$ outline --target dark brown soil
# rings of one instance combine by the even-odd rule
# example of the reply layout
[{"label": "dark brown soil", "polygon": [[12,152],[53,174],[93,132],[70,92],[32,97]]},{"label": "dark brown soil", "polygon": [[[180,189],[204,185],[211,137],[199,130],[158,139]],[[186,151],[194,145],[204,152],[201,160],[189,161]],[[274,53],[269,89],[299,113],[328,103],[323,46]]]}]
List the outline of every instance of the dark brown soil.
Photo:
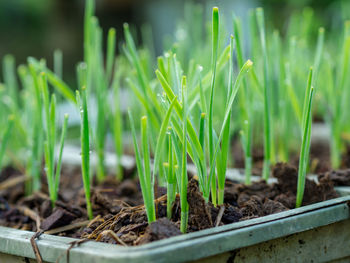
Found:
[{"label": "dark brown soil", "polygon": [[[215,225],[222,225],[267,215],[284,211],[295,208],[297,177],[297,172],[294,167],[284,164],[277,164],[273,172],[275,177],[278,178],[278,183],[273,185],[268,185],[263,181],[258,182],[248,186],[227,181],[225,195],[225,203],[222,217],[218,219],[219,212],[220,208],[205,202],[199,190],[197,180],[191,179],[189,183],[188,194],[189,213],[188,232],[196,231],[213,227]],[[156,200],[157,214],[158,221],[154,225],[148,226],[145,212],[142,206],[124,209],[112,217],[106,216],[103,221],[87,228],[82,231],[82,237],[115,244],[138,245],[165,237],[174,229],[180,225],[180,212],[179,199],[177,198],[173,207],[173,216],[171,219],[172,223],[164,219],[166,215],[166,196],[163,196]],[[319,202],[337,197],[337,195],[333,188],[333,184],[329,179],[323,178],[318,185],[312,181],[307,180],[303,205]],[[118,238],[113,237],[110,233],[111,230]],[[169,227],[163,228],[164,225]]]},{"label": "dark brown soil", "polygon": [[167,218],[161,218],[154,222],[152,223],[146,228],[145,233],[138,241],[139,245],[147,243],[154,241],[163,239],[179,235],[181,235],[181,232],[177,226]]},{"label": "dark brown soil", "polygon": [[[85,205],[85,198],[81,183],[80,172],[64,169],[62,177],[61,192],[55,208],[52,208],[44,186],[42,192],[34,194],[28,197],[24,197],[24,183],[0,191],[0,225],[35,231],[39,229],[58,235],[90,239],[114,244],[127,245],[137,245],[179,235],[180,217],[180,207],[179,196],[177,196],[172,208],[172,216],[170,220],[166,219],[166,197],[164,188],[156,187],[155,191],[157,200],[155,200],[157,221],[149,225],[142,201],[141,189],[136,179],[128,178],[121,183],[117,182],[114,177],[109,177],[100,185],[92,189],[92,203],[95,219],[91,221],[87,220]],[[285,211],[294,208],[297,184],[297,171],[294,167],[281,163],[274,167],[273,174],[278,180],[277,184],[269,185],[262,181],[254,183],[248,186],[229,181],[226,182],[225,193],[225,204],[221,207],[214,207],[210,202],[206,203],[199,190],[198,183],[194,178],[190,179],[187,195],[189,208],[188,233],[213,227]],[[335,175],[326,174],[320,177],[319,183],[307,180],[303,205],[319,202],[337,197],[336,193],[333,188],[333,182],[337,183]],[[6,170],[0,177],[0,184],[6,180],[20,176],[16,170]]]},{"label": "dark brown soil", "polygon": [[350,186],[350,169],[343,169],[345,170],[340,170],[327,172],[323,174],[320,174],[318,178],[320,179],[318,180],[330,180],[333,182],[334,186]]},{"label": "dark brown soil", "polygon": [[328,163],[328,169],[320,169],[318,173],[319,174],[318,178],[319,180],[323,180],[325,179],[330,180],[333,182],[334,186],[350,186],[350,145],[346,145],[346,151],[342,154],[341,163],[341,169],[337,170],[331,170],[329,160]]},{"label": "dark brown soil", "polygon": [[[0,189],[0,225],[12,227],[25,230],[37,231],[39,226],[36,219],[39,218],[40,226],[43,231],[87,220],[87,215],[85,207],[85,194],[84,194],[80,170],[76,168],[71,168],[63,167],[60,185],[59,199],[56,203],[55,209],[53,209],[48,195],[47,186],[45,181],[43,182],[42,191],[26,197],[23,182],[2,190]],[[94,215],[98,215],[103,216],[107,214],[116,214],[124,207],[139,205],[143,203],[142,198],[141,190],[137,180],[131,179],[130,172],[126,171],[127,178],[121,183],[117,182],[115,178],[111,176],[107,177],[104,183],[91,189],[91,199]],[[10,167],[5,169],[0,176],[0,184],[21,177],[21,173]],[[68,236],[75,236],[75,232],[63,233]]]},{"label": "dark brown soil", "polygon": [[210,212],[211,208],[206,203],[199,190],[198,183],[193,179],[189,181],[187,194],[187,198],[189,206],[189,218],[188,222],[189,226],[189,231],[191,232],[213,227],[213,222],[212,217]]}]

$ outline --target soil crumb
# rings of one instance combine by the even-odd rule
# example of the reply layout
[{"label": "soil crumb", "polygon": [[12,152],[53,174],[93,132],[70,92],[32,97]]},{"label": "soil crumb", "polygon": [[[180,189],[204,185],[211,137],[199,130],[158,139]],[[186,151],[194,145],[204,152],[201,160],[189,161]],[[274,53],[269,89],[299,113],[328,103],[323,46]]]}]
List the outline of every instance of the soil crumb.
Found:
[{"label": "soil crumb", "polygon": [[205,201],[199,189],[198,183],[195,179],[191,179],[188,184],[187,197],[189,208],[189,220],[188,218],[189,231],[191,232],[200,230],[213,227],[213,222],[209,206]]},{"label": "soil crumb", "polygon": [[347,169],[343,170],[339,170],[333,171],[335,170],[326,173],[320,174],[318,177],[319,181],[324,180],[331,180],[335,187],[336,186],[350,186],[350,169]]},{"label": "soil crumb", "polygon": [[154,241],[163,239],[179,235],[181,235],[181,232],[177,226],[167,218],[160,218],[156,222],[152,222],[147,228],[146,227],[145,234],[135,243],[139,245],[147,243]]},{"label": "soil crumb", "polygon": [[46,218],[45,219],[41,224],[41,228],[43,231],[47,231],[47,230],[63,226],[70,224],[73,220],[77,218],[76,215],[73,214],[66,210],[61,208],[57,208],[51,215]]}]

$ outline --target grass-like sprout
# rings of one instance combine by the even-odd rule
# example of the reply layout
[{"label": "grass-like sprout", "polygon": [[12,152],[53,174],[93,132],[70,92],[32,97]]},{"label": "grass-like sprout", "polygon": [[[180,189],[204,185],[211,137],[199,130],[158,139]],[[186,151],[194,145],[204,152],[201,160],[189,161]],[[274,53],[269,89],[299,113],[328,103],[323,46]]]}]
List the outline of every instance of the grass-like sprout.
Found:
[{"label": "grass-like sprout", "polygon": [[40,89],[40,82],[38,74],[37,74],[34,66],[29,60],[28,67],[29,71],[32,81],[32,85],[24,85],[30,94],[34,94],[34,107],[31,107],[32,112],[31,117],[34,119],[30,122],[32,123],[31,138],[31,147],[30,151],[31,153],[27,169],[27,172],[31,180],[28,180],[28,183],[26,183],[26,193],[29,194],[36,191],[40,190],[41,184],[41,165],[43,153],[43,132],[42,125],[43,121],[42,110],[42,101]]},{"label": "grass-like sprout", "polygon": [[[197,160],[196,157],[200,160],[204,160],[204,156],[201,145],[198,138],[195,130],[189,118],[187,118],[187,130],[189,139],[191,143],[187,142],[188,153],[194,162]],[[157,68],[156,73],[157,77],[168,99],[171,101],[175,98],[175,103],[174,108],[181,121],[183,121],[182,106],[178,100],[177,100],[173,90],[172,90],[170,86],[161,72]],[[177,119],[173,118],[172,121],[176,133],[181,139],[182,130],[180,125]]]},{"label": "grass-like sprout", "polygon": [[324,39],[325,29],[322,27],[320,27],[318,31],[318,35],[317,40],[316,50],[313,67],[313,78],[312,83],[315,84],[318,74],[322,58],[324,46]]},{"label": "grass-like sprout", "polygon": [[50,198],[53,206],[55,206],[55,202],[57,201],[60,178],[62,156],[68,121],[68,117],[67,113],[64,117],[64,120],[62,128],[62,133],[60,141],[60,145],[59,154],[55,171],[55,157],[56,135],[57,130],[56,123],[56,98],[54,94],[52,95],[50,99],[46,76],[45,73],[41,73],[40,78],[40,85],[42,94],[45,120],[45,141],[44,143],[45,167],[48,185]]},{"label": "grass-like sprout", "polygon": [[[96,175],[98,181],[102,182],[105,177],[105,169],[104,165],[105,153],[105,144],[107,124],[107,107],[106,103],[108,96],[107,90],[108,84],[104,70],[103,63],[102,38],[102,30],[99,26],[98,21],[96,17],[91,17],[90,25],[89,29],[91,34],[88,56],[85,60],[87,65],[87,85],[88,93],[95,93],[97,104],[97,118],[93,136],[97,156]],[[116,34],[110,33],[109,38],[114,38]],[[108,55],[114,57],[110,50]],[[116,42],[109,40],[109,44]],[[109,46],[109,50],[114,49]],[[108,58],[109,62],[112,58]]]},{"label": "grass-like sprout", "polygon": [[42,63],[38,61],[34,58],[29,56],[28,61],[29,63],[33,68],[36,72],[45,72],[47,79],[48,82],[54,87],[57,92],[61,94],[64,98],[71,102],[76,103],[76,99],[75,94],[65,82],[60,78],[52,71],[46,67],[45,63]]},{"label": "grass-like sprout", "polygon": [[[210,164],[209,181],[212,181],[212,177],[216,176],[215,175],[215,162],[220,149],[220,145],[224,136],[226,132],[227,123],[230,122],[230,118],[232,107],[234,101],[240,86],[241,86],[243,78],[252,67],[253,66],[253,62],[249,60],[245,62],[245,63],[241,69],[237,77],[234,85],[229,96],[226,104],[224,117],[221,129],[214,149],[214,153],[213,157],[210,161]],[[222,176],[223,178],[218,179],[218,181],[224,182],[226,174],[219,174],[218,172],[218,176]],[[207,185],[210,186],[210,184]],[[223,197],[222,200],[223,202]]]},{"label": "grass-like sprout", "polygon": [[114,111],[111,115],[111,123],[114,141],[117,160],[117,178],[120,182],[123,178],[123,169],[122,165],[121,160],[123,153],[123,142],[122,138],[123,132],[123,123],[121,107],[120,96],[120,77],[121,79],[120,72],[122,71],[116,70],[115,69],[115,74],[112,86],[113,90],[114,100],[113,99],[114,105]]},{"label": "grass-like sprout", "polygon": [[154,185],[151,176],[150,154],[149,143],[148,131],[147,122],[147,118],[148,117],[144,116],[141,119],[141,145],[143,157],[143,163],[144,171],[143,176],[145,181],[144,181],[143,185],[147,187],[148,196],[147,201],[148,205],[152,202],[152,205],[147,206],[151,208],[150,209],[147,213],[149,217],[149,222],[151,222],[155,221],[156,217],[155,213],[154,196]]},{"label": "grass-like sprout", "polygon": [[186,144],[187,138],[187,113],[188,115],[187,108],[187,96],[186,77],[183,76],[181,86],[182,99],[183,123],[183,129],[182,142],[183,140],[182,149],[181,173],[180,190],[180,197],[181,215],[180,230],[182,233],[186,233],[187,229],[188,222],[189,208],[187,200],[187,187],[188,183],[187,170],[187,142]]},{"label": "grass-like sprout", "polygon": [[302,140],[300,155],[299,163],[298,178],[297,190],[296,203],[296,207],[300,207],[302,203],[304,193],[306,176],[309,158],[310,147],[311,139],[312,112],[312,104],[314,93],[314,89],[311,84],[312,82],[312,67],[309,74],[307,86],[305,94],[305,98],[303,111]]},{"label": "grass-like sprout", "polygon": [[167,216],[170,220],[172,216],[172,210],[173,202],[175,201],[176,189],[176,178],[175,167],[174,152],[172,138],[172,131],[171,127],[168,127],[167,137],[168,145],[168,162],[167,162],[163,164],[166,171],[165,171],[167,183]]},{"label": "grass-like sprout", "polygon": [[[145,116],[141,118],[141,135],[142,139],[141,144],[143,159],[144,161],[142,166],[141,157],[136,138],[136,133],[133,119],[130,109],[129,112],[129,117],[131,125],[131,129],[133,137],[134,148],[136,161],[141,188],[146,210],[149,223],[155,221],[154,198],[154,189],[155,177],[161,160],[162,150],[166,136],[166,134],[172,111],[175,105],[176,96],[172,101],[167,111],[163,120],[157,140],[156,147],[154,155],[153,171],[151,176],[150,158],[149,147],[149,141],[147,129],[147,117]],[[167,177],[168,183],[173,183],[173,174],[172,172],[168,174],[172,177]]]},{"label": "grass-like sprout", "polygon": [[267,51],[266,42],[265,27],[264,16],[264,12],[262,8],[256,8],[256,17],[259,30],[260,39],[262,51],[263,61],[264,62],[263,67],[263,72],[264,70],[263,76],[264,82],[263,80],[264,98],[264,158],[263,175],[263,179],[268,180],[270,173],[270,168],[271,162],[273,158],[273,146],[271,124],[272,113],[270,108],[271,106],[270,98],[269,79],[269,73],[268,71],[269,67]]},{"label": "grass-like sprout", "polygon": [[[111,127],[113,136],[116,155],[117,160],[117,165],[116,176],[119,181],[123,181],[123,169],[122,165],[123,145],[123,121],[121,107],[120,90],[120,86],[121,76],[123,73],[122,69],[116,68],[114,71],[114,77],[111,85],[113,92],[113,99],[114,109],[110,115]],[[113,59],[115,55],[115,30],[111,29],[108,34],[107,59],[106,76],[109,81],[112,77],[108,75],[110,75],[113,69]],[[117,59],[115,63],[117,65]]]},{"label": "grass-like sprout", "polygon": [[115,59],[115,55],[116,37],[116,31],[114,28],[110,28],[108,32],[107,45],[106,65],[106,78],[108,83],[110,82],[112,77],[113,71],[113,67]]},{"label": "grass-like sprout", "polygon": [[[301,111],[298,98],[292,85],[292,81],[289,62],[285,62],[283,44],[280,34],[278,30],[274,30],[272,34],[272,41],[270,50],[271,58],[271,64],[276,66],[272,67],[271,74],[271,80],[270,85],[272,86],[271,101],[272,99],[271,113],[274,120],[272,128],[275,130],[273,140],[276,144],[276,156],[280,162],[288,162],[290,154],[291,145],[295,144],[291,137],[291,130],[296,126],[294,122],[295,118],[291,103],[295,103],[293,107],[297,106],[298,112],[295,112],[298,118]],[[293,60],[293,57],[289,58]]]},{"label": "grass-like sprout", "polygon": [[252,9],[248,11],[249,21],[249,37],[251,40],[250,52],[252,60],[254,61],[257,59],[258,53],[258,46],[259,42],[258,37],[258,31],[256,17],[256,10]]},{"label": "grass-like sprout", "polygon": [[[188,99],[190,104],[189,105],[189,110],[192,110],[193,108],[198,102],[200,98],[200,89],[203,89],[204,94],[210,87],[211,89],[211,85],[212,75],[213,73],[210,69],[203,77],[201,83],[198,83],[193,89],[189,90],[189,94]],[[222,72],[226,65],[229,60],[230,46],[229,48],[229,44],[222,52],[220,56],[218,57],[217,62],[217,73],[218,73]]]},{"label": "grass-like sprout", "polygon": [[144,71],[142,67],[141,61],[138,54],[136,47],[131,34],[130,31],[129,26],[126,22],[124,25],[124,33],[126,44],[127,52],[129,59],[130,57],[131,62],[135,68],[137,75],[138,80],[141,87],[142,92],[146,93],[150,88],[149,87],[147,82],[148,82]]},{"label": "grass-like sprout", "polygon": [[[227,162],[228,154],[230,147],[230,133],[231,113],[230,111],[228,118],[229,121],[227,121],[224,127],[221,146],[221,151],[219,152],[216,164],[218,184],[218,191],[217,195],[218,199],[218,205],[223,205],[224,199],[224,191],[226,175]],[[232,93],[233,83],[233,54],[234,46],[233,37],[231,34],[230,41],[230,56],[231,58],[229,64],[229,75],[227,95],[227,99],[226,104],[230,103],[229,102],[230,94]]]},{"label": "grass-like sprout", "polygon": [[[242,83],[243,83],[243,87],[240,91],[241,98],[240,101],[240,107],[242,114],[242,126],[243,126],[241,131],[242,143],[245,156],[245,182],[248,186],[251,182],[252,160],[252,127],[251,122],[252,124],[251,118],[252,114],[251,109],[250,94],[247,85],[246,79],[244,79]],[[236,56],[238,68],[242,68],[244,62],[241,39],[241,27],[240,20],[236,17],[233,18],[234,37],[236,48]],[[231,55],[233,55],[233,51],[231,51]],[[232,74],[231,71],[230,69],[230,74]]]},{"label": "grass-like sprout", "polygon": [[[183,167],[182,161],[182,153],[183,145],[186,141],[182,140],[187,139],[187,152],[196,166],[198,171],[199,185],[205,200],[208,201],[212,188],[214,192],[215,198],[212,197],[213,202],[217,202],[217,192],[215,170],[216,159],[220,149],[220,153],[216,167],[222,168],[218,181],[220,181],[219,192],[223,193],[225,177],[225,169],[222,165],[226,166],[228,147],[228,132],[228,124],[234,99],[244,76],[252,66],[252,61],[247,61],[242,67],[240,72],[233,87],[229,88],[229,94],[225,111],[225,116],[219,139],[215,134],[214,130],[207,128],[205,124],[206,114],[205,112],[206,106],[204,91],[200,77],[199,90],[200,103],[202,110],[199,132],[199,137],[195,132],[192,124],[188,117],[186,126],[188,138],[184,138],[182,129],[176,118],[172,118],[172,122],[175,133],[172,137],[175,155],[179,165],[179,167]],[[174,99],[175,95],[167,80],[171,79],[167,75],[165,76],[162,74],[168,74],[162,61],[158,59],[160,69],[155,72],[163,89],[169,100]],[[213,155],[209,154],[210,172],[208,176],[206,169],[206,152],[205,150],[206,140],[209,136],[210,130],[212,133],[214,146]],[[175,110],[180,120],[184,121],[183,106],[176,99]],[[218,13],[214,8],[214,20],[218,19]],[[221,141],[225,136],[225,146],[220,147]],[[188,111],[193,103],[189,96],[188,101],[189,106]],[[220,203],[223,203],[223,195],[220,194]],[[231,44],[231,52],[233,49],[233,41]],[[219,26],[215,21],[214,27]],[[214,187],[211,186],[213,181],[215,181]],[[191,99],[196,101],[196,96]],[[181,186],[179,188],[181,197]],[[213,92],[210,97],[214,97]],[[232,85],[232,78],[230,84]],[[228,50],[230,51],[230,46]]]},{"label": "grass-like sprout", "polygon": [[8,118],[3,134],[1,135],[0,154],[0,168],[4,167],[3,166],[3,158],[9,141],[14,124],[14,116],[12,115],[11,114]]},{"label": "grass-like sprout", "polygon": [[85,193],[87,213],[90,220],[93,218],[93,215],[91,203],[90,175],[90,144],[89,127],[88,110],[87,106],[86,87],[82,85],[81,92],[76,91],[76,99],[80,109],[81,121],[81,131],[80,135],[81,145],[81,157],[82,173],[84,189]]},{"label": "grass-like sprout", "polygon": [[[201,170],[199,170],[201,175],[200,178],[200,184],[203,194],[203,196],[206,202],[210,201],[209,200],[209,194],[210,196],[209,187],[206,186],[211,183],[209,181],[208,183],[207,172],[207,160],[206,149],[207,145],[206,134],[206,113],[202,112],[200,117],[199,136],[199,140],[202,148],[203,154],[203,159],[201,163]],[[206,107],[203,108],[206,109]]]},{"label": "grass-like sprout", "polygon": [[[212,74],[210,94],[209,110],[208,121],[208,125],[209,133],[208,131],[209,139],[209,158],[211,161],[214,157],[214,145],[213,122],[213,109],[214,93],[215,83],[217,60],[218,46],[219,24],[219,12],[217,7],[214,6],[212,16],[212,63],[211,61]],[[216,176],[213,176],[211,182],[211,196],[212,202],[216,207],[217,201]]]},{"label": "grass-like sprout", "polygon": [[[99,25],[98,19],[94,15],[95,5],[93,0],[87,0],[85,11],[84,26],[84,61],[87,67],[86,86],[88,94],[94,94],[97,102],[97,113],[96,124],[93,131],[93,139],[96,150],[97,158],[96,173],[97,181],[102,182],[105,177],[105,145],[107,130],[107,123],[110,119],[118,121],[116,125],[113,124],[112,129],[115,135],[121,129],[115,126],[123,124],[120,120],[120,113],[117,108],[114,112],[109,110],[107,102],[108,100],[108,87],[111,86],[114,88],[114,93],[118,87],[113,78],[117,75],[113,73],[115,59],[116,41],[116,32],[114,28],[110,28],[108,32],[107,45],[106,63],[104,63],[103,48],[103,38],[102,29]],[[118,179],[123,179],[122,170],[120,166],[120,161],[122,152],[121,141],[118,136],[115,136],[117,149],[116,148],[118,166],[117,175]],[[116,96],[116,101],[120,97]],[[117,107],[120,106],[118,102]],[[116,95],[120,93],[115,93]]]},{"label": "grass-like sprout", "polygon": [[15,60],[13,56],[11,55],[6,55],[3,60],[3,71],[4,81],[5,85],[9,91],[9,96],[10,96],[12,100],[14,105],[18,105],[19,100],[18,96],[19,92],[16,74]]},{"label": "grass-like sprout", "polygon": [[166,134],[172,111],[175,105],[176,100],[176,96],[172,101],[166,113],[162,122],[161,127],[159,132],[155,149],[154,154],[154,164],[152,178],[153,183],[154,185],[155,176],[157,172],[158,167],[160,167],[161,158],[163,145],[165,140]]},{"label": "grass-like sprout", "polygon": [[147,126],[147,117],[143,116],[141,119],[141,145],[143,157],[143,163],[138,145],[136,136],[136,132],[134,122],[131,111],[128,111],[133,139],[135,155],[136,162],[141,188],[143,198],[146,212],[147,213],[148,223],[152,223],[156,220],[154,198],[154,186],[151,179],[151,175],[149,145],[149,140],[147,132],[148,127]]},{"label": "grass-like sprout", "polygon": [[336,81],[335,86],[333,83],[333,89],[329,86],[329,98],[332,111],[330,118],[329,116],[331,127],[331,161],[333,169],[339,168],[341,161],[342,144],[342,140],[341,135],[344,130],[344,123],[346,123],[346,114],[344,109],[348,103],[348,92],[346,88],[348,77],[349,70],[350,52],[350,21],[346,21],[345,24],[344,37],[342,51],[339,64],[340,68],[337,72]]},{"label": "grass-like sprout", "polygon": [[[9,54],[4,56],[3,61],[3,79],[4,83],[0,83],[0,98],[1,96],[0,111],[2,114],[0,117],[0,121],[5,129],[8,124],[8,118],[10,115],[14,126],[10,141],[11,149],[9,152],[10,157],[10,161],[17,164],[21,162],[21,156],[13,153],[21,149],[28,146],[29,132],[28,125],[24,121],[28,115],[29,111],[26,111],[24,115],[21,109],[28,105],[26,100],[24,100],[22,95],[23,91],[19,92],[18,83],[17,81],[15,60],[12,55]],[[28,75],[28,71],[26,69],[21,71],[23,73],[20,75],[20,70],[17,70],[20,81],[25,80],[27,86],[31,85]]]},{"label": "grass-like sprout", "polygon": [[[205,147],[207,143],[205,140],[200,141],[199,137],[208,138],[209,125],[202,125],[203,129],[198,132],[204,136],[197,135],[192,122],[188,116],[187,121],[187,130],[188,134],[187,141],[187,151],[189,156],[197,168],[198,174],[199,186],[203,194],[204,200],[209,201],[211,190],[211,181],[214,180],[216,185],[216,178],[208,177],[207,171],[206,154]],[[178,94],[181,81],[180,72],[182,72],[180,63],[176,60],[176,56],[170,52],[163,57],[157,59],[159,68],[156,72],[157,77],[167,97],[170,101]],[[198,74],[200,80],[197,84],[195,81],[188,82],[188,112],[190,113],[199,103],[203,117],[203,124],[205,123],[205,117],[208,113],[206,103],[206,91],[209,91],[213,72],[211,69],[202,79],[201,73],[202,69],[200,66],[194,67],[195,63],[192,61],[190,68],[191,68],[197,72],[194,74],[189,71],[189,75],[194,75]],[[178,156],[179,149],[182,148],[183,141],[182,128],[183,124],[179,121],[183,121],[182,106],[180,102],[176,101],[175,108],[178,117],[177,119],[174,115],[171,120],[173,125],[173,129],[176,140],[173,140],[175,146],[178,144],[174,141],[178,141],[179,145],[178,147],[174,146],[176,157],[180,168],[181,154]],[[217,67],[218,73],[222,68],[229,59],[229,45],[222,53],[217,61]],[[213,131],[213,137],[215,141],[216,136]],[[214,194],[216,194],[216,186]],[[205,131],[203,130],[205,126]]]},{"label": "grass-like sprout", "polygon": [[124,34],[126,45],[124,48],[124,52],[129,61],[136,70],[136,76],[138,85],[135,85],[132,80],[129,80],[129,85],[133,86],[133,90],[136,95],[143,105],[152,124],[151,129],[152,135],[156,134],[160,128],[161,106],[159,100],[155,91],[151,88],[150,83],[146,75],[142,66],[142,62],[138,53],[130,31],[129,25],[125,23],[124,26]]},{"label": "grass-like sprout", "polygon": [[197,169],[199,178],[199,184],[202,191],[205,200],[208,201],[210,193],[210,181],[208,177],[206,172],[200,172],[206,169],[205,155],[198,137],[189,118],[183,120],[183,105],[177,100],[175,95],[165,78],[159,70],[156,70],[156,74],[159,81],[166,94],[167,98],[171,101],[175,98],[174,105],[175,110],[179,118],[173,116],[171,120],[173,125],[174,135],[172,138],[177,160],[180,168],[181,167],[180,163],[182,159],[181,154],[181,145],[186,142],[183,141],[183,123],[181,126],[179,119],[183,122],[183,121],[187,122],[186,127],[187,131],[187,152],[190,157],[195,165]]}]

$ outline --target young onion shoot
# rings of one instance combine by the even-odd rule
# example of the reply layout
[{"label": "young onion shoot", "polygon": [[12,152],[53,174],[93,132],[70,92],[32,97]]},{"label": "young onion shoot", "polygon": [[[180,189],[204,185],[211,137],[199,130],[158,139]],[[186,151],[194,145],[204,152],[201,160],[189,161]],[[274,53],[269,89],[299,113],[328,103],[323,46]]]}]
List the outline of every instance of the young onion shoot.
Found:
[{"label": "young onion shoot", "polygon": [[302,142],[301,147],[299,163],[298,177],[297,190],[296,203],[296,207],[301,207],[304,193],[306,176],[309,158],[310,147],[311,139],[311,133],[312,113],[311,108],[312,110],[312,104],[314,93],[314,89],[311,85],[311,81],[310,74],[312,78],[312,70],[311,68],[308,81],[308,85],[306,91],[306,95],[304,106],[303,115],[305,116],[303,126]]},{"label": "young onion shoot", "polygon": [[81,145],[81,162],[82,170],[83,184],[85,193],[86,205],[87,213],[90,220],[93,218],[92,206],[91,205],[90,170],[90,145],[89,124],[88,111],[86,93],[86,86],[82,86],[81,91],[82,92],[76,91],[76,97],[80,110],[81,124],[80,131],[81,131],[80,135]]},{"label": "young onion shoot", "polygon": [[135,154],[135,158],[137,167],[138,175],[140,181],[141,189],[148,221],[148,223],[152,223],[156,220],[154,198],[154,193],[153,186],[151,178],[151,174],[149,150],[149,140],[147,132],[147,117],[143,116],[141,119],[141,146],[143,157],[143,162],[142,164],[141,154],[138,146],[135,129],[134,122],[131,111],[129,109],[129,117],[133,139],[134,148]]},{"label": "young onion shoot", "polygon": [[[212,16],[212,62],[211,66],[212,70],[212,74],[210,94],[209,112],[208,119],[208,125],[209,133],[208,131],[209,139],[209,159],[212,161],[214,158],[214,145],[213,122],[213,113],[214,91],[215,86],[216,68],[218,48],[219,21],[219,12],[217,7],[214,6]],[[217,201],[216,176],[212,176],[211,181],[211,196],[212,202],[216,207]]]},{"label": "young onion shoot", "polygon": [[51,200],[52,206],[54,207],[58,197],[59,184],[60,180],[62,157],[63,150],[67,127],[68,121],[68,114],[65,115],[63,124],[62,129],[62,133],[60,143],[59,155],[55,172],[55,157],[56,135],[57,130],[56,123],[56,98],[54,94],[50,98],[48,88],[47,81],[45,73],[41,73],[40,78],[40,85],[42,94],[44,111],[45,131],[44,154],[45,152],[45,168],[47,179],[49,191],[49,195]]},{"label": "young onion shoot", "polygon": [[271,123],[272,113],[270,108],[271,106],[270,98],[269,81],[269,74],[268,72],[269,66],[267,54],[266,40],[265,31],[264,12],[262,8],[257,8],[256,11],[257,24],[258,24],[260,39],[262,50],[263,62],[264,60],[263,68],[264,74],[263,72],[264,86],[263,84],[264,92],[264,158],[263,175],[263,179],[267,181],[269,177],[270,173],[270,167],[273,156],[273,145],[271,130]]}]

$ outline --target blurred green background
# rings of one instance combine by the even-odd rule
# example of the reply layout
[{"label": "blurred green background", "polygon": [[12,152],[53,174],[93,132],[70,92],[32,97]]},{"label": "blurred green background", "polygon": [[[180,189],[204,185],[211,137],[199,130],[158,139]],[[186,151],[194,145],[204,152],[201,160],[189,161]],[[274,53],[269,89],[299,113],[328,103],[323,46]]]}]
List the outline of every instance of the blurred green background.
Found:
[{"label": "blurred green background", "polygon": [[[52,66],[53,51],[57,48],[62,49],[64,56],[64,70],[63,77],[69,83],[74,82],[75,64],[83,58],[83,28],[84,0],[0,0],[0,59],[9,52],[15,56],[17,64],[25,62],[28,56],[33,56],[39,58],[46,58],[49,66]],[[184,15],[185,0],[96,0],[96,13],[105,32],[112,26],[117,29],[117,36],[119,43],[123,41],[122,30],[122,22],[127,22],[135,26],[139,30],[135,30],[140,40],[140,33],[139,28],[146,23],[151,26],[153,32],[152,37],[155,47],[155,54],[161,54],[164,41],[167,37],[171,39],[177,23]],[[244,22],[249,9],[259,6],[264,7],[268,23],[279,29],[282,34],[289,18],[293,12],[309,12],[311,9],[304,9],[311,6],[314,11],[310,13],[316,18],[315,31],[321,25],[333,30],[341,30],[343,20],[350,18],[350,1],[343,0],[228,0],[192,1],[202,5],[208,16],[212,6],[217,5],[225,17],[226,28],[232,27],[230,18],[233,12],[242,17]]]}]

